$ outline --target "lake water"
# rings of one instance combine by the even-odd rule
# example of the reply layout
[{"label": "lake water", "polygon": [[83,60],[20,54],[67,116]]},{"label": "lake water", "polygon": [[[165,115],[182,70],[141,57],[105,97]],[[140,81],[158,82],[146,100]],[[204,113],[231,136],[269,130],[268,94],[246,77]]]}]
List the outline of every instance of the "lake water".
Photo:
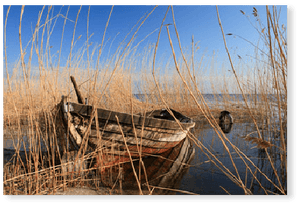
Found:
[{"label": "lake water", "polygon": [[[180,189],[190,191],[194,193],[206,195],[211,194],[227,194],[221,187],[225,188],[230,194],[244,194],[244,191],[232,181],[213,164],[209,160],[207,156],[202,152],[200,148],[195,147],[195,157],[191,163],[191,166],[186,174],[181,181]],[[231,132],[226,135],[228,139],[251,159],[253,163],[273,181],[277,184],[277,180],[275,177],[274,172],[269,161],[264,149],[257,148],[257,144],[250,141],[245,140],[244,136],[254,131],[254,125],[249,123],[238,123],[233,125]],[[228,154],[221,141],[217,136],[213,129],[209,128],[204,129],[195,129],[199,140],[218,157],[218,158],[232,173],[236,175],[236,173]],[[229,146],[230,152],[238,170],[240,177],[253,194],[264,194],[264,189],[263,191],[255,179],[253,180],[252,176],[241,159],[233,149]],[[279,171],[284,173],[279,175],[283,184],[286,190],[286,171],[281,170],[280,151],[276,146],[267,149],[274,162],[274,167]],[[257,178],[265,188],[273,192],[277,192],[275,187],[261,174],[257,171]],[[256,169],[249,162],[248,164],[254,173]],[[279,145],[279,139],[272,142],[274,145]],[[255,133],[251,136],[255,137]]]},{"label": "lake water", "polygon": [[[229,100],[242,102],[244,101],[243,96],[242,94],[225,94],[227,95],[221,94],[203,94],[203,96],[206,102],[209,103],[222,103],[227,96]],[[259,94],[245,94],[246,99],[249,101],[258,101],[256,102],[264,101],[265,96],[263,96]],[[134,98],[135,97],[141,101],[144,101],[144,103],[147,99],[147,97],[156,97],[154,96],[142,94],[134,94]],[[276,95],[272,94],[266,95],[270,102],[276,102],[277,100],[277,99]],[[157,96],[158,99],[155,100],[159,102],[159,97],[160,96]],[[173,94],[169,94],[170,96]],[[186,98],[185,96],[183,99]],[[281,97],[284,98],[284,96]],[[201,99],[197,100],[200,101],[200,100]]]}]

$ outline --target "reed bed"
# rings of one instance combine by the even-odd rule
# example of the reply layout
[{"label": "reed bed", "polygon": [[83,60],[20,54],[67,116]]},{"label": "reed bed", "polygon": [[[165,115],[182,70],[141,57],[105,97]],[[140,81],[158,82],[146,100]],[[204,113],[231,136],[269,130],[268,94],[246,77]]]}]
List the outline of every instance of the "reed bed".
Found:
[{"label": "reed bed", "polygon": [[[220,77],[221,81],[211,81],[213,105],[205,94],[207,77],[201,75],[206,68],[202,66],[203,59],[195,59],[197,44],[192,40],[192,54],[188,55],[182,50],[173,7],[168,7],[165,16],[169,13],[173,16],[173,27],[165,26],[163,19],[160,27],[156,44],[148,46],[142,56],[137,55],[136,49],[140,42],[134,42],[139,29],[152,14],[156,7],[146,16],[140,19],[110,58],[102,62],[98,61],[102,55],[106,32],[113,10],[113,6],[108,18],[100,48],[91,49],[89,43],[89,34],[85,46],[74,51],[76,24],[81,10],[80,6],[75,22],[70,52],[66,66],[60,66],[61,45],[56,65],[50,67],[50,62],[55,62],[49,54],[50,44],[43,45],[43,40],[48,42],[52,34],[50,29],[59,16],[50,17],[52,6],[42,8],[32,37],[27,48],[23,48],[22,35],[22,15],[26,7],[22,6],[19,27],[20,57],[11,74],[8,71],[6,52],[6,29],[10,8],[7,11],[4,29],[4,47],[6,76],[3,80],[4,84],[3,99],[4,139],[13,139],[13,148],[16,152],[11,160],[4,165],[4,194],[54,194],[61,189],[65,191],[68,187],[85,186],[99,188],[103,186],[110,186],[110,193],[116,192],[122,195],[122,163],[107,168],[101,164],[96,168],[88,168],[84,162],[91,162],[96,158],[100,159],[112,152],[100,147],[95,151],[90,151],[85,136],[78,153],[73,157],[76,163],[81,159],[79,172],[72,167],[68,169],[65,165],[75,166],[73,161],[64,160],[57,148],[63,148],[64,152],[69,152],[69,141],[64,132],[57,107],[62,95],[68,95],[69,100],[78,101],[70,80],[71,75],[75,77],[83,96],[87,98],[94,109],[101,108],[134,114],[160,108],[174,109],[211,127],[222,142],[235,171],[229,170],[210,149],[204,146],[194,133],[187,134],[193,142],[221,172],[243,189],[245,194],[253,194],[239,174],[239,169],[231,155],[231,151],[235,151],[246,167],[248,172],[264,191],[265,194],[271,194],[257,178],[257,172],[265,177],[277,190],[276,194],[287,194],[287,189],[281,175],[286,177],[287,163],[287,44],[285,28],[278,25],[278,12],[276,7],[266,7],[267,28],[256,27],[264,43],[263,52],[265,59],[258,62],[256,67],[246,75],[242,73],[243,65],[238,68],[232,60],[230,52],[227,50],[231,65],[231,82],[226,81],[227,76]],[[242,121],[252,122],[258,138],[244,137],[249,141],[255,141],[263,147],[277,180],[273,181],[264,173],[233,143],[227,138],[218,125],[216,118],[222,110],[229,110],[236,118],[235,122]],[[173,65],[162,76],[163,64],[156,62],[156,54],[160,40],[160,31],[167,28],[169,45],[172,51],[170,61],[166,66]],[[281,168],[275,168],[270,146],[275,138],[280,140],[280,152]],[[142,157],[135,159],[129,158],[134,171],[133,161],[140,161],[139,171],[135,175],[140,195],[146,192],[141,188],[140,175],[144,170]],[[173,41],[177,41],[181,52],[180,56],[175,56]],[[221,21],[222,17],[218,15],[220,28],[224,38],[224,43],[226,50],[226,38],[233,34],[224,35]],[[38,65],[35,69],[31,64],[31,59],[35,54],[38,59]],[[228,90],[234,87],[237,94],[242,94],[242,101],[238,96],[230,95]],[[24,57],[26,50],[30,50],[29,62],[25,64]],[[147,185],[146,193],[151,195],[155,186]],[[46,21],[41,23],[41,16],[43,12],[47,13]],[[261,24],[259,15],[254,7],[253,14]],[[117,179],[112,178],[113,171],[119,171]],[[94,117],[97,120],[96,111],[88,123],[89,127]],[[87,35],[89,31],[89,13],[87,15]],[[172,40],[170,32],[174,32],[177,38]],[[213,79],[217,75],[212,71],[209,78]],[[82,60],[83,55],[87,55],[87,61]],[[63,42],[64,30],[63,28],[61,42]],[[68,14],[67,12],[64,24],[65,27]],[[43,35],[38,37],[41,29]],[[228,192],[225,188],[221,186],[224,191]],[[187,191],[182,193],[193,194]],[[102,162],[108,161],[104,158]]]}]

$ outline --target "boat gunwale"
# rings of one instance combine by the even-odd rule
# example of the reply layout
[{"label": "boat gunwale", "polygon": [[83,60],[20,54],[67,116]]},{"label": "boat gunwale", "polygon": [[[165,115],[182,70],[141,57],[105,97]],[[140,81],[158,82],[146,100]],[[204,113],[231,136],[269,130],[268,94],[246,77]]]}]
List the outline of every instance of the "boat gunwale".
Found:
[{"label": "boat gunwale", "polygon": [[[178,112],[184,118],[189,120],[189,122],[183,122],[179,120],[180,124],[180,126],[176,120],[163,119],[152,117],[146,117],[141,115],[135,114],[131,114],[123,112],[119,112],[105,109],[101,108],[96,108],[97,110],[98,115],[98,119],[100,119],[108,121],[116,122],[115,114],[116,115],[118,116],[120,125],[124,124],[131,125],[132,125],[132,117],[134,120],[135,127],[143,126],[141,125],[143,124],[139,123],[142,119],[144,123],[144,127],[157,128],[161,129],[174,130],[180,130],[187,131],[195,126],[195,122],[190,118]],[[69,108],[69,112],[72,113],[77,113],[81,115],[86,117],[90,117],[90,116],[93,106],[91,105],[82,104],[73,102],[66,102],[65,107],[62,108],[70,107]],[[153,125],[153,122],[157,122],[157,124],[162,125],[168,125],[168,127],[164,127],[160,126],[159,127],[149,124],[151,122]],[[123,118],[122,120],[119,116],[128,117],[124,119],[127,120],[130,116],[130,121],[125,122]],[[79,107],[84,108],[86,108],[85,111],[80,111],[80,109],[76,109]],[[109,115],[103,115],[103,113],[109,113]],[[163,111],[161,110],[153,110],[153,112],[156,111]],[[148,121],[148,124],[146,124],[146,121]]]}]

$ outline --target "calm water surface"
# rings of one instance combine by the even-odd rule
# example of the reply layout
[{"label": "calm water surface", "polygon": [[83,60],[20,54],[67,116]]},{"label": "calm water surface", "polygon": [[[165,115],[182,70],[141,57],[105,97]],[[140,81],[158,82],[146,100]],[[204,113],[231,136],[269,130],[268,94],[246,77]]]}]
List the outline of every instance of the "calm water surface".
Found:
[{"label": "calm water surface", "polygon": [[[195,156],[187,173],[181,181],[180,189],[190,191],[199,194],[227,194],[221,187],[225,188],[230,194],[244,194],[244,191],[232,181],[213,164],[199,147],[195,147]],[[276,178],[266,153],[264,149],[257,148],[257,144],[249,141],[245,140],[244,136],[254,131],[255,131],[253,123],[238,123],[233,125],[230,133],[226,134],[227,138],[236,146],[263,172],[273,181],[277,184],[277,178]],[[225,149],[221,141],[212,128],[201,129],[199,125],[195,132],[201,142],[236,176],[236,172],[230,159],[228,153]],[[253,180],[252,176],[241,159],[232,147],[227,144],[239,174],[244,183],[251,190],[253,194],[264,194],[264,190],[262,190],[257,181]],[[278,169],[278,171],[283,171],[283,174],[279,174],[279,175],[286,189],[286,171],[279,169],[281,168],[280,153],[279,148],[275,146],[267,150],[274,162],[274,167]],[[277,192],[275,187],[261,174],[257,172],[257,178],[265,188],[273,192]],[[253,173],[257,170],[247,161]],[[275,145],[279,145],[279,139],[271,142]],[[259,136],[255,133],[254,133],[249,136],[255,137]]]}]

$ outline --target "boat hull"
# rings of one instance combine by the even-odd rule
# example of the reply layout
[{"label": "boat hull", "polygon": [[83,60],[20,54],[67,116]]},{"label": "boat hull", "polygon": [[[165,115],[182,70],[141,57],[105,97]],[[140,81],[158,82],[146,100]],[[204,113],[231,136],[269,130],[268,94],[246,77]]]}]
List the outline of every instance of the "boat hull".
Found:
[{"label": "boat hull", "polygon": [[63,98],[61,107],[63,114],[63,119],[69,133],[75,144],[78,146],[82,145],[83,139],[87,137],[89,146],[95,149],[104,148],[106,152],[113,153],[117,155],[128,156],[129,154],[134,157],[162,153],[175,146],[185,139],[190,129],[194,127],[195,123],[189,118],[173,110],[157,110],[148,112],[145,114],[130,114],[117,112],[101,109],[96,109],[89,105],[67,102],[67,98]]}]

